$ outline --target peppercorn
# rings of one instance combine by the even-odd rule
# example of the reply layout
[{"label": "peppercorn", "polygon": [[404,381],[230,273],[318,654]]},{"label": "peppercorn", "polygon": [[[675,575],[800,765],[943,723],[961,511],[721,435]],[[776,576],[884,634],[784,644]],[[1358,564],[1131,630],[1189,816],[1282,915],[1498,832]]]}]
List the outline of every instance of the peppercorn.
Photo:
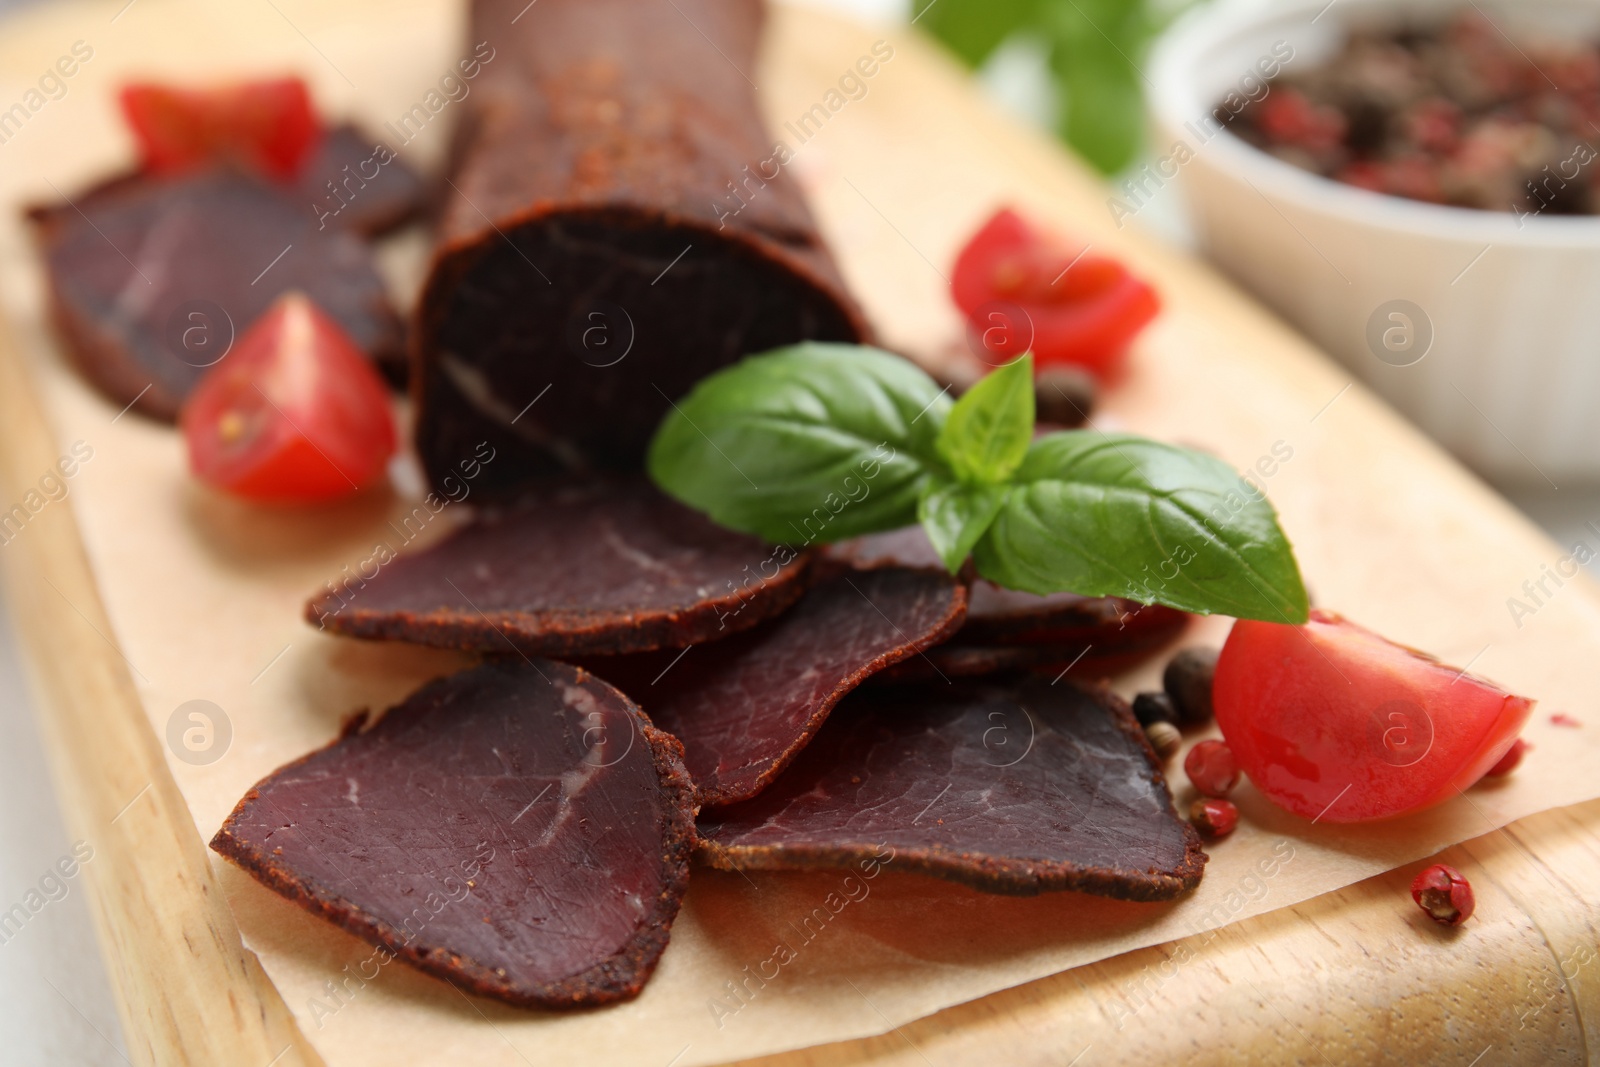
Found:
[{"label": "peppercorn", "polygon": [[1232,832],[1237,825],[1239,812],[1235,804],[1226,799],[1205,797],[1194,801],[1189,808],[1190,822],[1208,837],[1220,837]]},{"label": "peppercorn", "polygon": [[1527,750],[1531,747],[1525,740],[1518,738],[1513,743],[1500,760],[1486,772],[1486,777],[1503,777],[1513,772],[1521,762]]},{"label": "peppercorn", "polygon": [[1472,915],[1476,900],[1469,882],[1455,868],[1442,864],[1436,864],[1421,871],[1412,884],[1411,891],[1414,900],[1431,918],[1442,925],[1459,926]]},{"label": "peppercorn", "polygon": [[1158,691],[1141,693],[1136,696],[1132,705],[1134,713],[1141,726],[1148,727],[1157,721],[1176,725],[1178,718],[1176,709],[1167,694]]},{"label": "peppercorn", "polygon": [[1178,724],[1187,727],[1202,726],[1213,718],[1212,686],[1219,650],[1207,647],[1195,647],[1182,650],[1169,662],[1163,674],[1163,687],[1178,712]]},{"label": "peppercorn", "polygon": [[1175,755],[1181,744],[1181,736],[1175,725],[1165,722],[1155,722],[1144,728],[1147,738],[1161,760],[1166,761]]},{"label": "peppercorn", "polygon": [[1096,382],[1092,375],[1080,368],[1069,366],[1050,366],[1040,369],[1035,376],[1036,421],[1067,428],[1079,427],[1085,424],[1096,400]]},{"label": "peppercorn", "polygon": [[1231,750],[1224,742],[1216,740],[1203,740],[1191,748],[1185,760],[1185,771],[1191,782],[1202,795],[1217,798],[1223,797],[1236,786],[1240,778],[1240,771],[1235,757]]}]

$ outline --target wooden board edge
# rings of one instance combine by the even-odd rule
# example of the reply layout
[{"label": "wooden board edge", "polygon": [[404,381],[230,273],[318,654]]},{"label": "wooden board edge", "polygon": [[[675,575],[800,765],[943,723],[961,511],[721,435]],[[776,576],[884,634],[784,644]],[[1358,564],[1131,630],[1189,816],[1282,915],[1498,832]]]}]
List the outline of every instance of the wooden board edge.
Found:
[{"label": "wooden board edge", "polygon": [[[96,846],[96,859],[85,868],[98,935],[106,953],[132,1057],[139,1063],[320,1064],[269,979],[243,944],[186,806],[176,789],[128,668],[117,649],[68,501],[49,505],[31,520],[20,541],[0,550],[16,616],[28,622],[28,648],[58,791],[71,831]],[[1082,998],[1086,972],[1066,971],[974,1001],[953,1007],[874,1038],[783,1054],[783,1064],[876,1062],[879,1049],[915,1065],[940,1033],[966,1032],[971,1036],[955,1046],[936,1046],[964,1063],[993,1062],[999,1031],[1013,1035],[1010,1051],[1021,1060],[1058,1052],[1063,1063],[1082,1047],[1046,1027],[1045,1019],[1068,1016],[1069,1005]],[[9,507],[55,460],[56,440],[41,413],[22,351],[0,320],[0,507]],[[1111,989],[1166,960],[1174,941],[1091,966]],[[1404,892],[1391,871],[1380,912]],[[1026,1018],[1022,1008],[1047,999],[1049,1009]],[[1305,1062],[1322,1062],[1308,1047]]]},{"label": "wooden board edge", "polygon": [[[956,1004],[880,1034],[727,1063],[721,1067],[924,1067],[928,1064],[1182,1063],[1194,1067],[1232,1067],[1236,1064],[1409,1064],[1532,1063],[1576,1067],[1594,1062],[1600,994],[1595,983],[1575,980],[1594,961],[1600,910],[1600,800],[1535,814],[1429,857],[1285,908],[1269,911],[1221,928],[1113,956]],[[1409,884],[1416,871],[1431,861],[1453,864],[1472,878],[1480,907],[1460,930],[1438,929],[1410,903]]]},{"label": "wooden board edge", "polygon": [[[241,935],[147,717],[129,666],[116,644],[68,498],[46,503],[0,546],[0,567],[21,643],[60,806],[70,836],[93,847],[92,859],[81,867],[90,909],[115,996],[129,1056],[137,1064],[228,1064],[243,1067],[318,1067],[322,1064]],[[57,463],[56,445],[15,332],[0,315],[0,492],[7,512]]]}]

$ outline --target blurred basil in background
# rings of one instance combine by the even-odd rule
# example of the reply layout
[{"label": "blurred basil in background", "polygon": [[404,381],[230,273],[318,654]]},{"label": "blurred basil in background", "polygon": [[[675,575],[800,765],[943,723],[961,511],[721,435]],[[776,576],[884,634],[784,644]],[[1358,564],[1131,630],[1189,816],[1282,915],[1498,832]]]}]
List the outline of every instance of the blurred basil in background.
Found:
[{"label": "blurred basil in background", "polygon": [[1059,136],[1101,171],[1109,175],[1123,168],[1137,156],[1145,139],[1144,82],[1140,68],[1150,43],[1179,13],[1197,0],[912,0],[915,20],[974,68],[979,67],[1009,41],[1027,40],[1043,49],[1055,97],[1053,111]]}]

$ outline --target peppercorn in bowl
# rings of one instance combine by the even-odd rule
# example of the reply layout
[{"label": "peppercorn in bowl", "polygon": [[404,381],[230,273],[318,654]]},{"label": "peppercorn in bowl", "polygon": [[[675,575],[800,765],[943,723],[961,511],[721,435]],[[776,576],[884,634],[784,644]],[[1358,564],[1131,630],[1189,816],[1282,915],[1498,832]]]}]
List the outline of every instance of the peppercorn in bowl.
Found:
[{"label": "peppercorn in bowl", "polygon": [[1497,481],[1541,484],[1600,478],[1600,300],[1600,75],[1600,4],[1570,0],[1333,0],[1288,0],[1272,4],[1227,0],[1193,11],[1159,42],[1149,64],[1155,127],[1151,163],[1113,191],[1108,207],[1121,225],[1170,184],[1179,186],[1204,252],[1460,457]]}]

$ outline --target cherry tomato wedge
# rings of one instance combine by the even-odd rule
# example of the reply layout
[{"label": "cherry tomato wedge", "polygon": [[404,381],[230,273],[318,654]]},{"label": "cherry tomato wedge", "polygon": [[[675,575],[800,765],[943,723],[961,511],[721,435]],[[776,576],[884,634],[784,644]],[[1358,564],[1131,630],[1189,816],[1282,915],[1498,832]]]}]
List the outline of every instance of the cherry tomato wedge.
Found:
[{"label": "cherry tomato wedge", "polygon": [[247,499],[276,503],[313,503],[349,495],[380,480],[397,443],[387,390],[376,371],[343,330],[300,293],[289,293],[279,299],[195,387],[179,416],[193,473],[203,482]]},{"label": "cherry tomato wedge", "polygon": [[998,365],[1031,350],[1038,366],[1074,364],[1102,374],[1111,369],[1136,335],[1157,315],[1161,304],[1154,290],[1114,259],[1091,254],[1038,230],[1011,209],[1003,209],[990,219],[959,253],[951,280],[952,298],[968,319],[986,359]]},{"label": "cherry tomato wedge", "polygon": [[277,180],[289,180],[296,176],[321,138],[321,127],[304,81],[291,77],[197,90],[150,83],[125,85],[120,94],[121,111],[136,137],[145,170],[158,174],[180,173],[213,162],[235,163]]},{"label": "cherry tomato wedge", "polygon": [[1534,702],[1388,640],[1333,613],[1316,610],[1304,627],[1243,620],[1236,622],[1217,663],[1213,692],[1216,719],[1240,766],[1259,790],[1282,808],[1309,818],[1342,824],[1391,817],[1437,804],[1472,785],[1507,753],[1530,714]]}]

